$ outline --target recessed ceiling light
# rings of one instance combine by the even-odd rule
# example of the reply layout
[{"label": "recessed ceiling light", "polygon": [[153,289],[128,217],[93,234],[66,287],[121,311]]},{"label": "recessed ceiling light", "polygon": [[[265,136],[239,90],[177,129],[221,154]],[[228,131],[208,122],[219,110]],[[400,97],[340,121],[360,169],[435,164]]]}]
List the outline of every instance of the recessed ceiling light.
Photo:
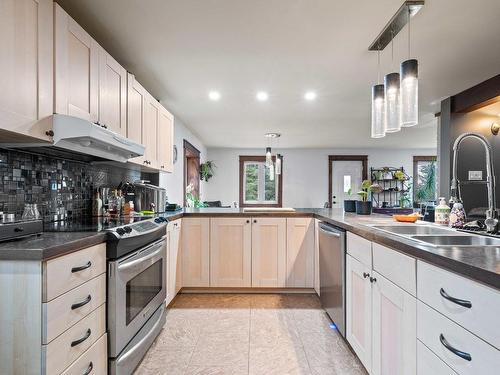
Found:
[{"label": "recessed ceiling light", "polygon": [[309,91],[304,94],[304,99],[308,101],[314,101],[316,99],[317,95],[314,91]]},{"label": "recessed ceiling light", "polygon": [[220,99],[221,95],[218,91],[210,91],[208,95],[210,100],[214,101],[218,101]]},{"label": "recessed ceiling light", "polygon": [[263,91],[258,91],[256,95],[256,99],[259,101],[267,101],[269,97],[268,93]]}]

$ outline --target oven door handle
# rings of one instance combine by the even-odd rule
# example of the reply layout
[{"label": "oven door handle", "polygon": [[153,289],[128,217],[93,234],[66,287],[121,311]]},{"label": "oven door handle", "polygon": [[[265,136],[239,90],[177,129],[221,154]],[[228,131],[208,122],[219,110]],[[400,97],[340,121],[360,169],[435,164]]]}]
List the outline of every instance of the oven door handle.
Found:
[{"label": "oven door handle", "polygon": [[118,270],[121,271],[129,269],[148,260],[156,257],[163,249],[163,242],[162,242],[157,250],[149,254],[148,255],[119,265]]}]

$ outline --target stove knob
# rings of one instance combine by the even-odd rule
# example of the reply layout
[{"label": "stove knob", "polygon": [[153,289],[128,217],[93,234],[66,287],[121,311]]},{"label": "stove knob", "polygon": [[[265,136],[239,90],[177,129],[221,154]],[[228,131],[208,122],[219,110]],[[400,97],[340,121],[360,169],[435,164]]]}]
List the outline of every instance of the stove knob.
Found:
[{"label": "stove knob", "polygon": [[126,233],[130,233],[132,232],[132,228],[128,226],[126,226],[122,229],[124,229]]},{"label": "stove knob", "polygon": [[126,233],[125,232],[124,228],[117,228],[116,231],[120,236],[122,236]]}]

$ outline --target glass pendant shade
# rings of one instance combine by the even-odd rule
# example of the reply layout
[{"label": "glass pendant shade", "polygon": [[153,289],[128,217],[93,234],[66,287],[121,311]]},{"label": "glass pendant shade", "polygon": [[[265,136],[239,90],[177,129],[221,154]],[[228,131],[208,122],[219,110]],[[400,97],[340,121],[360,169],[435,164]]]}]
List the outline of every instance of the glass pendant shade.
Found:
[{"label": "glass pendant shade", "polygon": [[386,131],[385,118],[384,114],[385,110],[385,102],[384,97],[385,97],[383,84],[378,84],[373,86],[372,87],[372,109],[371,126],[372,130],[371,135],[372,138],[380,138],[385,136]]},{"label": "glass pendant shade", "polygon": [[269,179],[270,181],[274,181],[275,177],[275,170],[274,165],[271,161],[271,163],[269,167]]},{"label": "glass pendant shade", "polygon": [[267,147],[266,150],[266,166],[269,167],[271,166],[272,162],[272,160],[271,147]]},{"label": "glass pendant shade", "polygon": [[277,154],[275,165],[275,171],[276,175],[280,175],[281,173],[281,160],[282,156],[279,154]]},{"label": "glass pendant shade", "polygon": [[399,73],[389,73],[384,77],[385,97],[385,108],[384,112],[386,131],[387,133],[396,132],[401,130],[400,105],[400,77]]},{"label": "glass pendant shade", "polygon": [[415,58],[402,62],[400,67],[401,83],[401,126],[406,127],[414,126],[418,124],[418,62]]}]

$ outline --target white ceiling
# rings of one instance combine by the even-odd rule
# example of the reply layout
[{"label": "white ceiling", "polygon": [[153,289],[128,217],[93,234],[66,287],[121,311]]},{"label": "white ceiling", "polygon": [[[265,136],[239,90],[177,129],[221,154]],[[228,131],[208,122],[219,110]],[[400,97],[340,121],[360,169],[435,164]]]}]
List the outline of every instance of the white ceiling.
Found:
[{"label": "white ceiling", "polygon": [[[420,148],[436,146],[436,123],[433,114],[439,111],[440,100],[500,73],[500,0],[426,0],[426,5],[412,21],[412,54],[419,59],[420,101],[420,125],[377,140],[370,139],[370,87],[377,79],[377,54],[366,49],[401,5],[403,0],[167,0],[56,0],[124,66],[210,147],[261,147],[265,142],[263,134],[269,131],[282,132],[280,147],[411,147]],[[407,55],[407,28],[395,40],[393,70]],[[382,54],[382,73],[391,70],[390,45]],[[267,90],[271,96],[265,104],[254,99],[257,90]],[[316,102],[305,102],[302,94],[307,90],[314,90],[319,94]],[[220,91],[222,98],[217,102],[208,101],[207,94],[212,88]]]}]

